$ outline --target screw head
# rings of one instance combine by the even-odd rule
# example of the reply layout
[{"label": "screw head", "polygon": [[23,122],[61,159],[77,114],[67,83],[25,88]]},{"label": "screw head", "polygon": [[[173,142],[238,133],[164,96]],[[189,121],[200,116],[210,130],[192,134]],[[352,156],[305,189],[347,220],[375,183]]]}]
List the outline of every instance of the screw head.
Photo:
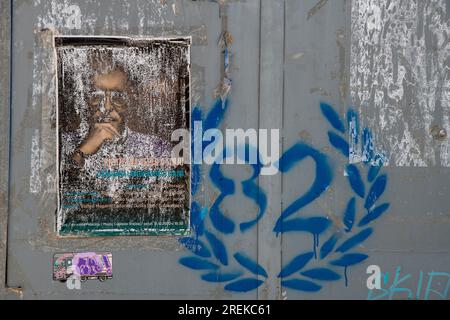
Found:
[{"label": "screw head", "polygon": [[437,125],[433,125],[430,129],[430,133],[435,140],[442,141],[447,138],[447,131],[443,128]]}]

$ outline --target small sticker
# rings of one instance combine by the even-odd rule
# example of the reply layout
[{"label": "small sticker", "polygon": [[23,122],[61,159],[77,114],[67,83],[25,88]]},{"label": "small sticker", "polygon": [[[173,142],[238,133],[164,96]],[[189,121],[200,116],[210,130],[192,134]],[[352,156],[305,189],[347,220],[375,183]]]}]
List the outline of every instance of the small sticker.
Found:
[{"label": "small sticker", "polygon": [[75,278],[83,282],[87,280],[94,280],[105,281],[108,279],[112,279],[113,275],[112,266],[112,253],[107,252],[107,253],[84,252],[82,253],[69,253],[55,254],[53,261],[53,280],[63,282]]}]

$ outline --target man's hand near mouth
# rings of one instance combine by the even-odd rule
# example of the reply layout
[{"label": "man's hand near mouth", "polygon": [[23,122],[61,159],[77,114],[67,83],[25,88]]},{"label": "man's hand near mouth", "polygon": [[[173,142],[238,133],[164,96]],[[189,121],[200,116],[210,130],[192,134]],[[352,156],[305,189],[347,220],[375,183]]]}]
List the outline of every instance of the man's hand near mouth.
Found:
[{"label": "man's hand near mouth", "polygon": [[[120,134],[113,124],[109,122],[103,123],[97,123],[94,125],[85,141],[83,142],[74,154],[73,158],[77,163],[81,165],[84,163],[84,159],[82,155],[91,155],[96,153],[100,148],[105,141],[112,140],[118,135],[120,138]],[[81,155],[79,151],[81,151]]]}]

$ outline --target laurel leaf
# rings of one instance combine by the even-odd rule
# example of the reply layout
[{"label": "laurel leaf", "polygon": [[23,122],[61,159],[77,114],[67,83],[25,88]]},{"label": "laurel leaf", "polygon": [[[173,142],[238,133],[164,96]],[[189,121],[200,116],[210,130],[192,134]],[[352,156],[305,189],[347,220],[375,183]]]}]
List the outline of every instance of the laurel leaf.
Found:
[{"label": "laurel leaf", "polygon": [[228,291],[241,292],[246,292],[257,289],[260,286],[264,283],[264,281],[252,278],[247,278],[239,280],[228,284],[223,288]]},{"label": "laurel leaf", "polygon": [[369,182],[373,182],[373,181],[377,176],[381,169],[381,166],[375,166],[371,165],[369,170],[367,179],[368,179]]},{"label": "laurel leaf", "polygon": [[287,277],[298,271],[304,267],[311,259],[314,255],[313,251],[307,253],[301,254],[297,256],[293,259],[285,266],[282,269],[278,276],[278,277],[282,278]]},{"label": "laurel leaf", "polygon": [[330,131],[329,130],[328,135],[330,143],[346,157],[350,156],[349,155],[349,145],[347,141],[346,141],[340,136]]},{"label": "laurel leaf", "polygon": [[319,291],[322,287],[319,285],[313,282],[304,280],[295,279],[291,279],[289,280],[285,280],[281,281],[281,285],[284,287],[300,291],[311,292],[315,292]]},{"label": "laurel leaf", "polygon": [[235,253],[234,257],[238,263],[242,265],[242,266],[256,275],[261,275],[267,278],[268,277],[267,273],[264,269],[264,268],[247,256],[241,253]]},{"label": "laurel leaf", "polygon": [[327,119],[332,126],[337,130],[343,133],[345,133],[345,128],[343,123],[340,117],[336,111],[330,105],[325,103],[321,103],[320,106],[322,113]]},{"label": "laurel leaf", "polygon": [[324,268],[314,268],[316,269],[312,269],[302,272],[301,274],[305,276],[315,280],[330,281],[335,281],[340,279],[342,277],[337,273],[335,272],[330,269]]},{"label": "laurel leaf", "polygon": [[205,235],[208,240],[209,244],[210,244],[215,257],[224,265],[228,265],[228,257],[226,248],[224,244],[213,234],[205,230]]},{"label": "laurel leaf", "polygon": [[194,231],[197,236],[202,236],[204,231],[204,217],[202,217],[202,210],[200,205],[197,201],[193,201],[191,204],[190,221],[192,227]]},{"label": "laurel leaf", "polygon": [[203,130],[204,132],[210,129],[217,128],[219,127],[220,123],[224,117],[226,111],[229,105],[229,101],[230,100],[226,99],[224,104],[221,98],[219,97],[214,101],[214,105],[213,106],[209,111],[205,118],[203,125]]},{"label": "laurel leaf", "polygon": [[343,222],[346,228],[345,229],[346,232],[350,232],[352,229],[355,220],[356,210],[356,201],[355,197],[354,197],[349,200],[343,217]]},{"label": "laurel leaf", "polygon": [[340,252],[342,253],[346,252],[351,249],[363,242],[373,233],[373,229],[371,228],[367,228],[347,240],[336,249],[336,252]]},{"label": "laurel leaf", "polygon": [[206,260],[200,258],[194,257],[184,257],[179,260],[179,263],[191,269],[198,270],[206,270],[210,269],[211,270],[215,270],[219,268],[219,266]]},{"label": "laurel leaf", "polygon": [[355,165],[349,164],[351,165],[347,165],[346,170],[351,188],[353,189],[356,194],[362,198],[364,198],[365,194],[365,186],[362,180],[360,173],[358,169]]},{"label": "laurel leaf", "polygon": [[385,175],[381,175],[383,176],[378,177],[373,184],[366,199],[364,207],[365,208],[369,210],[372,208],[375,203],[384,192],[387,184],[387,176]]},{"label": "laurel leaf", "polygon": [[322,217],[313,217],[309,218],[300,218],[284,221],[282,226],[283,232],[296,231],[302,231],[311,233],[316,235],[322,233],[331,225],[331,221],[326,218]]},{"label": "laurel leaf", "polygon": [[389,203],[385,203],[368,212],[361,220],[358,225],[359,226],[361,227],[366,225],[376,219],[380,217],[390,206],[390,204]]},{"label": "laurel leaf", "polygon": [[216,282],[214,283],[227,282],[233,280],[241,276],[244,273],[240,272],[228,273],[210,272],[212,273],[208,273],[201,276],[201,279],[208,282]]},{"label": "laurel leaf", "polygon": [[322,246],[320,252],[320,258],[323,259],[332,251],[338,239],[337,235],[335,234],[334,233]]}]

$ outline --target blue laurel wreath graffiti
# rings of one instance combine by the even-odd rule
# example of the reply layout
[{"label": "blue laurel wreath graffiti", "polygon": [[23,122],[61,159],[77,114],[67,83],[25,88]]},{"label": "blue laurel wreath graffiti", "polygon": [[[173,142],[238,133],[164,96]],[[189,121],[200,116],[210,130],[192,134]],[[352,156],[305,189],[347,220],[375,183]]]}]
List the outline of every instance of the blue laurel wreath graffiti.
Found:
[{"label": "blue laurel wreath graffiti", "polygon": [[[366,254],[350,251],[360,245],[372,235],[374,229],[370,225],[389,209],[389,202],[375,206],[387,187],[387,175],[379,175],[384,157],[374,151],[372,137],[368,129],[364,129],[362,135],[362,148],[361,152],[364,156],[364,168],[367,172],[365,180],[358,165],[347,164],[345,170],[349,184],[355,195],[349,200],[338,224],[326,217],[289,218],[321,196],[331,185],[333,177],[326,155],[304,143],[297,143],[285,152],[280,158],[277,165],[282,174],[289,172],[294,166],[307,158],[311,158],[316,164],[315,180],[309,190],[290,204],[281,214],[274,227],[275,234],[291,232],[307,232],[313,236],[313,250],[299,254],[282,267],[278,275],[283,287],[306,292],[315,292],[321,290],[323,283],[340,280],[342,276],[337,268],[344,268],[345,285],[347,285],[347,268],[360,263],[369,258]],[[235,181],[224,176],[218,164],[213,164],[209,172],[209,177],[220,193],[209,208],[194,200],[191,205],[191,224],[193,231],[193,237],[185,237],[178,240],[195,255],[180,258],[179,263],[190,269],[202,271],[201,279],[208,282],[224,283],[224,289],[228,291],[246,292],[254,290],[263,284],[268,277],[266,270],[244,252],[233,252],[234,268],[230,262],[228,249],[220,237],[230,235],[236,231],[236,223],[221,212],[220,205],[225,198],[234,194],[236,187]],[[350,108],[347,113],[347,127],[331,105],[323,103],[319,107],[333,129],[327,132],[330,144],[348,160],[351,149],[343,135],[348,134],[354,146],[359,144],[359,126],[357,114]],[[267,197],[254,181],[260,175],[261,165],[259,161],[253,168],[253,173],[250,178],[241,182],[243,194],[257,205],[259,211],[255,220],[239,223],[239,232],[244,232],[255,226],[265,213],[267,206]],[[228,106],[228,100],[223,104],[219,98],[204,120],[199,109],[194,108],[192,121],[203,121],[204,130],[218,127]],[[197,193],[201,174],[199,165],[193,165],[191,192],[193,196]],[[319,249],[319,236],[333,227],[334,231]],[[361,217],[357,214],[358,202],[362,201],[366,213]],[[204,226],[207,217],[214,229],[209,230]],[[314,261],[320,262],[321,266],[314,266]]]},{"label": "blue laurel wreath graffiti", "polygon": [[[341,280],[342,276],[335,268],[344,268],[345,285],[348,285],[347,268],[363,262],[368,258],[367,254],[352,251],[370,237],[373,233],[372,223],[388,210],[389,202],[377,206],[378,201],[385,191],[387,184],[387,175],[380,173],[384,160],[384,156],[375,152],[370,131],[366,127],[362,134],[362,147],[359,151],[363,156],[363,168],[366,172],[366,178],[364,179],[358,166],[354,164],[346,164],[345,171],[350,187],[354,194],[348,201],[338,225],[323,217],[301,218],[285,221],[286,217],[297,211],[318,197],[328,186],[332,179],[324,156],[317,151],[309,151],[310,155],[316,161],[316,181],[311,189],[312,193],[297,200],[282,213],[275,228],[275,232],[303,231],[310,232],[313,236],[314,251],[302,253],[295,257],[283,267],[279,275],[282,286],[299,291],[314,292],[321,290],[324,282]],[[348,133],[353,145],[358,145],[360,136],[358,118],[357,113],[350,108],[347,113],[347,127],[335,110],[329,104],[323,103],[320,106],[322,113],[332,127],[328,132],[329,143],[348,160],[351,152],[358,152],[358,150],[352,150],[344,136]],[[319,236],[333,226],[335,232],[321,245],[318,258],[316,249],[319,245]],[[363,201],[363,206],[366,212],[362,216],[357,215],[358,201]],[[319,170],[326,170],[321,173],[325,177],[318,181]],[[283,157],[287,155],[286,152],[280,160],[280,168],[283,168]],[[319,262],[322,267],[312,266],[315,261]],[[287,170],[280,170],[284,172],[290,171],[289,164],[285,164]]]}]

